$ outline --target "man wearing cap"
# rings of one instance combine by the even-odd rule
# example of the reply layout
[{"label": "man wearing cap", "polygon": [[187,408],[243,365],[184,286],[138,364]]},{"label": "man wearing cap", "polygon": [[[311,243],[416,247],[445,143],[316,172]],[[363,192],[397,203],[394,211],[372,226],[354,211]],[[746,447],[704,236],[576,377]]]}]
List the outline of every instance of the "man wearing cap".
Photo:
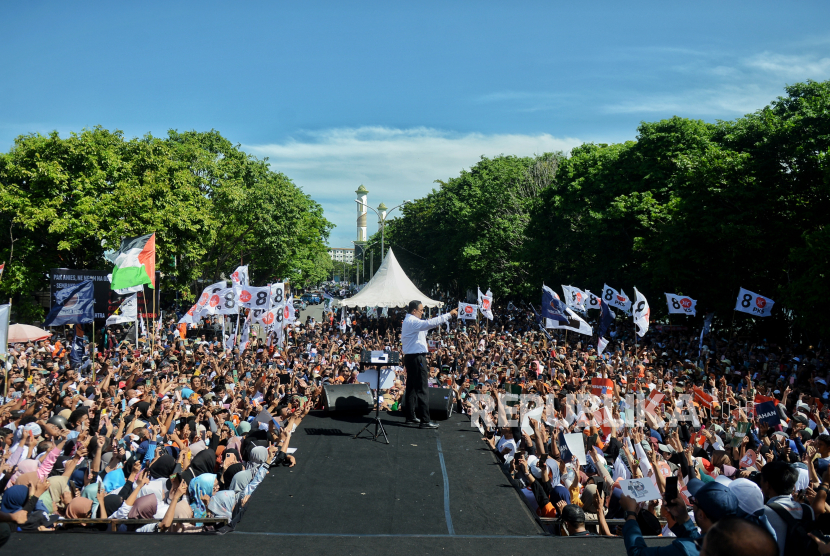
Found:
[{"label": "man wearing cap", "polygon": [[685,504],[681,497],[667,503],[667,509],[677,523],[670,529],[677,537],[669,546],[647,548],[637,518],[638,503],[633,498],[623,495],[619,503],[625,514],[626,523],[623,528],[623,536],[628,556],[698,556],[700,552],[698,541],[701,537],[696,527],[704,534],[720,519],[736,515],[738,510],[737,496],[727,487],[715,481],[702,486],[690,484],[686,487],[694,498],[693,503],[695,522],[691,521]]}]

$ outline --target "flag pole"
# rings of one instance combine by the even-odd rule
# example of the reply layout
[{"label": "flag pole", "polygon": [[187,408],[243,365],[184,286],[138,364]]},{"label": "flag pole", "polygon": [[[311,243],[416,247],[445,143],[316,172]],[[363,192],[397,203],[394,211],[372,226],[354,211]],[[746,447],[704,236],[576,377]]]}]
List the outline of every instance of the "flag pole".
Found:
[{"label": "flag pole", "polygon": [[638,338],[636,322],[636,316],[635,316],[633,308],[632,309],[632,322],[634,330],[635,348],[634,357],[635,363],[637,360],[638,342]]},{"label": "flag pole", "polygon": [[[142,290],[141,292],[143,296],[143,302],[145,314],[146,318],[149,314],[147,310],[146,299],[145,290],[144,292],[144,287],[142,284]],[[138,331],[137,329],[136,340],[136,347],[138,347]],[[141,316],[137,315],[137,318]]]},{"label": "flag pole", "polygon": [[[155,339],[157,331],[156,326],[156,289],[154,288],[152,289],[153,301],[153,313],[154,321],[153,329],[151,333],[151,358],[154,358],[153,354],[155,345]],[[158,287],[157,282],[154,286]],[[153,279],[155,282],[155,275]]]},{"label": "flag pole", "polygon": [[94,384],[96,377],[96,370],[95,365],[96,361],[95,354],[95,319],[93,315],[92,324],[92,380]]},{"label": "flag pole", "polygon": [[[9,354],[4,352],[4,362],[3,366],[4,376],[4,397],[3,404],[7,403],[8,393],[8,370],[7,363]],[[7,335],[8,336],[8,331],[10,321],[12,298],[9,298],[9,309],[7,321],[6,325]],[[2,347],[7,352],[8,345]],[[8,338],[7,336],[6,340],[8,344]]]}]

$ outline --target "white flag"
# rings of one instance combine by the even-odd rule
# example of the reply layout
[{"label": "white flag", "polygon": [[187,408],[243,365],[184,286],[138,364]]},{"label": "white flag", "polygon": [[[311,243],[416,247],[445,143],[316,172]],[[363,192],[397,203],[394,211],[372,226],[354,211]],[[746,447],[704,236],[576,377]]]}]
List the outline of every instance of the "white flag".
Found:
[{"label": "white flag", "polygon": [[627,312],[629,312],[631,305],[631,300],[626,296],[622,290],[618,292],[612,288],[605,284],[603,288],[602,299],[610,305],[608,306],[615,306]]},{"label": "white flag", "polygon": [[598,343],[597,350],[598,356],[601,356],[608,344],[608,340],[602,337],[598,337]]},{"label": "white flag", "polygon": [[238,313],[238,305],[236,299],[236,295],[233,287],[220,289],[211,295],[207,304],[200,314],[216,314],[225,315]]},{"label": "white flag", "polygon": [[581,289],[571,286],[562,285],[562,288],[564,296],[564,300],[567,306],[579,311],[583,312],[587,309],[585,305],[588,300],[586,293],[581,290]]},{"label": "white flag", "polygon": [[635,302],[633,310],[633,317],[634,323],[637,329],[636,331],[638,336],[643,337],[647,332],[649,328],[650,310],[649,305],[645,297],[634,287],[635,297]]},{"label": "white flag", "polygon": [[461,319],[471,320],[475,320],[478,307],[477,305],[470,304],[459,302],[458,307],[458,318]]},{"label": "white flag", "polygon": [[11,304],[0,305],[0,354],[8,354],[8,339],[10,316]]},{"label": "white flag", "polygon": [[742,288],[740,288],[735,308],[734,310],[751,314],[755,316],[764,317],[770,316],[773,306],[775,302],[771,299]]},{"label": "white flag", "polygon": [[209,302],[211,295],[227,287],[226,281],[220,281],[205,288],[197,301],[185,315],[180,319],[179,323],[193,324],[199,321]]},{"label": "white flag", "polygon": [[289,324],[296,321],[296,312],[293,306],[293,296],[286,299],[286,303],[283,309],[283,314],[284,318],[283,320],[285,324]]},{"label": "white flag", "polygon": [[566,311],[568,319],[568,324],[555,320],[546,318],[546,328],[561,330],[567,330],[590,336],[593,335],[592,327],[576,313],[571,309],[566,307]]},{"label": "white flag", "polygon": [[248,270],[248,265],[240,266],[231,274],[231,279],[233,284],[236,285],[246,286],[249,285]]},{"label": "white flag", "polygon": [[601,310],[601,299],[588,290],[585,290],[584,292],[586,296],[585,309],[594,309]]},{"label": "white flag", "polygon": [[341,331],[341,333],[345,333],[347,328],[347,318],[345,308],[345,306],[341,306],[341,313],[339,326]]},{"label": "white flag", "polygon": [[271,284],[271,288],[272,306],[285,306],[285,293],[284,282],[277,283]]},{"label": "white flag", "polygon": [[106,325],[135,321],[137,317],[137,294],[134,294],[122,301],[121,305],[117,308],[115,313],[106,319]]},{"label": "white flag", "polygon": [[233,334],[229,334],[228,338],[224,341],[224,346],[226,350],[233,350],[235,342],[236,334],[232,333]]},{"label": "white flag", "polygon": [[237,302],[240,306],[253,309],[266,310],[269,308],[270,302],[269,296],[270,286],[258,287],[239,285],[234,284],[234,290]]},{"label": "white flag", "polygon": [[275,323],[280,323],[282,320],[282,315],[283,307],[275,307],[268,310],[252,310],[251,314],[254,322],[269,326]]},{"label": "white flag", "polygon": [[665,293],[667,300],[669,314],[682,314],[696,316],[696,305],[697,301],[687,296],[682,296],[674,294]]},{"label": "white flag", "polygon": [[478,292],[478,303],[482,314],[489,320],[493,320],[492,305],[492,296],[483,294],[479,287]]},{"label": "white flag", "polygon": [[241,353],[246,349],[249,342],[250,322],[247,317],[244,322],[242,332],[240,336],[240,340],[239,347]]}]

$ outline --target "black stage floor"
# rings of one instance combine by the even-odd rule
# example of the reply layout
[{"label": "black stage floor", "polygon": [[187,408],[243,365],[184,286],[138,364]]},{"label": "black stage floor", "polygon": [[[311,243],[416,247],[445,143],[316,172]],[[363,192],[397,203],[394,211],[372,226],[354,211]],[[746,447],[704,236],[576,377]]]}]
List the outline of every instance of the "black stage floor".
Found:
[{"label": "black stage floor", "polygon": [[[191,535],[75,534],[14,534],[7,547],[58,555],[82,552],[90,556],[133,550],[163,553],[183,550],[207,555],[232,550],[254,555],[281,550],[302,550],[304,554],[477,554],[527,554],[533,551],[554,549],[566,555],[582,556],[586,553],[625,554],[621,539],[575,539],[547,537],[500,470],[495,458],[465,416],[454,416],[435,431],[403,426],[403,418],[385,414],[381,416],[391,444],[372,441],[366,433],[356,440],[351,437],[365,425],[367,417],[311,413],[292,437],[291,446],[298,448],[295,468],[275,467],[250,499],[249,506],[235,532],[223,536]],[[666,544],[649,540],[649,544]]]}]

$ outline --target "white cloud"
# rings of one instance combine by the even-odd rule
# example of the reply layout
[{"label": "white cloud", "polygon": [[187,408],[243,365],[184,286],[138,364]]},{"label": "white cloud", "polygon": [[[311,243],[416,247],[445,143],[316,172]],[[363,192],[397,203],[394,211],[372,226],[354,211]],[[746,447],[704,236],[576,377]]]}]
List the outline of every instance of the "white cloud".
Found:
[{"label": "white cloud", "polygon": [[727,59],[719,53],[712,52],[707,63],[697,59],[685,65],[675,66],[675,70],[687,74],[696,74],[703,86],[679,92],[657,92],[606,104],[603,109],[606,113],[634,113],[670,115],[727,117],[731,115],[738,116],[753,112],[765,106],[784,93],[784,84],[810,80],[821,81],[830,78],[830,57],[820,57],[816,54],[805,54],[793,55],[765,52],[739,59]]},{"label": "white cloud", "polygon": [[779,85],[777,92],[754,84],[741,85],[726,84],[719,87],[689,90],[678,94],[663,94],[641,95],[634,99],[625,100],[618,103],[606,105],[603,110],[607,113],[657,113],[664,117],[675,115],[686,117],[732,115],[737,116],[750,113],[764,106],[782,92]]},{"label": "white cloud", "polygon": [[[376,208],[382,201],[390,208],[406,200],[422,197],[438,186],[434,181],[457,176],[461,170],[474,165],[482,155],[490,157],[502,154],[524,156],[555,151],[568,151],[583,142],[574,138],[559,138],[546,134],[531,135],[511,134],[452,133],[427,128],[395,129],[383,127],[360,127],[305,133],[301,139],[292,138],[280,143],[261,145],[244,145],[245,150],[259,157],[268,157],[273,170],[283,172],[324,207],[327,218],[337,224],[329,244],[336,246],[348,246],[355,237],[356,204],[354,192],[361,183],[369,190],[369,203]],[[370,224],[370,234],[376,227]]]},{"label": "white cloud", "polygon": [[788,55],[765,52],[749,58],[745,62],[748,67],[753,68],[785,78],[799,81],[809,79],[819,81],[830,78],[830,57],[820,58],[814,55]]}]

